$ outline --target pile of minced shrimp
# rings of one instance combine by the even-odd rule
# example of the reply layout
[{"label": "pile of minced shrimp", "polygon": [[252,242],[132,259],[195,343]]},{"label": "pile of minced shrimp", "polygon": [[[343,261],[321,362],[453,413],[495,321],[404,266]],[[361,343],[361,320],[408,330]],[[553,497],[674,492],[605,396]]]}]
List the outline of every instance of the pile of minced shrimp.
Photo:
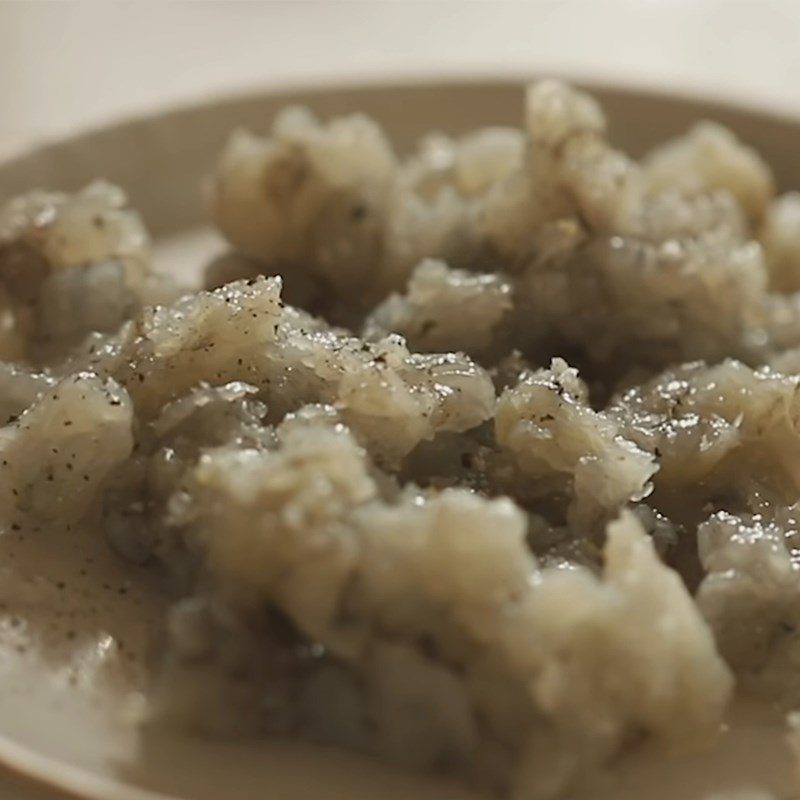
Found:
[{"label": "pile of minced shrimp", "polygon": [[307,109],[287,108],[267,136],[235,132],[219,159],[210,195],[211,216],[232,247],[205,270],[206,288],[181,296],[168,275],[153,273],[146,231],[119,188],[97,182],[72,195],[34,190],[0,207],[0,415],[0,515],[6,527],[24,521],[97,530],[97,543],[154,572],[171,602],[153,669],[149,717],[217,735],[283,735],[333,743],[415,769],[444,771],[527,800],[565,797],[611,758],[647,739],[681,751],[712,746],[734,697],[754,694],[800,708],[800,540],[797,505],[800,480],[800,194],[775,197],[771,171],[756,153],[719,125],[703,123],[636,162],[608,144],[605,115],[591,96],[547,80],[527,89],[522,129],[488,127],[455,139],[434,132],[401,161],[378,124],[361,114],[320,122]]}]

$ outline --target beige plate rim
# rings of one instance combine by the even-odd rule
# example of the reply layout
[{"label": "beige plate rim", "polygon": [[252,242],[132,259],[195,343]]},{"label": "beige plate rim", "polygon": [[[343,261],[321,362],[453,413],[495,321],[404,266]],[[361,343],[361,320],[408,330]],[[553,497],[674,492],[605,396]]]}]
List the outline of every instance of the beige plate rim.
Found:
[{"label": "beige plate rim", "polygon": [[215,91],[188,101],[161,104],[155,103],[142,110],[98,122],[89,126],[65,130],[61,134],[40,136],[27,143],[18,144],[0,153],[0,167],[32,155],[51,146],[99,134],[110,134],[134,124],[172,113],[181,114],[226,103],[251,101],[261,98],[276,99],[309,93],[384,89],[389,92],[401,89],[475,86],[486,89],[524,85],[538,78],[551,77],[577,85],[592,93],[612,92],[633,99],[640,97],[658,98],[667,102],[697,105],[711,110],[712,115],[717,112],[747,114],[790,124],[800,123],[800,109],[787,109],[768,99],[747,97],[744,93],[728,87],[711,90],[665,86],[652,79],[629,77],[624,80],[590,77],[585,72],[562,70],[524,70],[514,67],[505,70],[482,71],[458,70],[449,73],[382,73],[374,77],[318,76],[312,79],[288,80],[273,86],[266,83],[247,83],[229,91]]}]

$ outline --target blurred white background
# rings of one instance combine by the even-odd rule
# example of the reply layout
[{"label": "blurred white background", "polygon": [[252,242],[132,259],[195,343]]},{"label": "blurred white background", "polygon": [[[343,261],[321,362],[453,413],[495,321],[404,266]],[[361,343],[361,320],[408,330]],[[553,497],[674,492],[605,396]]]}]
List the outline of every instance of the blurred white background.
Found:
[{"label": "blurred white background", "polygon": [[249,0],[0,0],[0,147],[7,150],[121,116],[239,88],[342,78],[368,80],[402,76],[555,72],[724,96],[800,112],[800,0],[501,0]]}]

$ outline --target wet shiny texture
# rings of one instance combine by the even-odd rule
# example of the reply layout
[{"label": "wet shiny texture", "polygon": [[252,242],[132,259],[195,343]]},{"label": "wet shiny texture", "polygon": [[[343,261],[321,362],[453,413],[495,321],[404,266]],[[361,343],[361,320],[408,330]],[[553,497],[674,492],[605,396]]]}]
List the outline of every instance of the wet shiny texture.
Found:
[{"label": "wet shiny texture", "polygon": [[[529,88],[522,130],[490,128],[456,140],[435,133],[405,160],[396,155],[378,125],[360,114],[322,123],[305,110],[284,111],[267,137],[236,133],[222,155],[210,190],[210,210],[232,248],[205,271],[207,288],[179,296],[171,281],[151,272],[144,232],[118,189],[98,184],[75,195],[31,193],[0,210],[0,302],[7,339],[0,394],[9,422],[0,432],[0,508],[9,536],[27,543],[34,527],[82,543],[157,583],[166,606],[144,675],[146,725],[180,725],[206,734],[296,736],[346,747],[415,769],[442,771],[530,800],[568,796],[643,739],[666,752],[712,746],[735,694],[758,692],[793,708],[797,705],[798,558],[800,303],[791,293],[800,265],[794,195],[773,199],[773,179],[760,157],[719,126],[704,124],[637,163],[608,144],[604,114],[593,99],[555,81]],[[100,630],[73,651],[81,665],[115,661],[115,634]]]}]

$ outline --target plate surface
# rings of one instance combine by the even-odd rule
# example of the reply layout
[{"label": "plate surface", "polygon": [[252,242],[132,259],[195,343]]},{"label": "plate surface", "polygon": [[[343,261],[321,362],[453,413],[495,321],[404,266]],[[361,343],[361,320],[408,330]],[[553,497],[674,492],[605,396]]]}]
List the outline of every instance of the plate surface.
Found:
[{"label": "plate surface", "polygon": [[[357,798],[463,800],[472,797],[465,788],[395,772],[359,758],[289,743],[238,742],[214,743],[136,733],[137,693],[160,612],[160,600],[143,573],[119,562],[89,533],[59,539],[4,532],[0,541],[0,796],[34,798],[76,797],[109,800],[153,800],[164,797],[297,800],[353,800]],[[356,87],[241,96],[135,120],[39,148],[0,165],[0,200],[35,187],[72,190],[99,176],[124,186],[157,241],[157,264],[186,275],[222,248],[222,242],[204,226],[202,183],[229,130],[241,126],[265,131],[275,111],[289,103],[308,104],[323,116],[361,109],[384,124],[400,151],[408,148],[418,136],[433,129],[456,133],[489,124],[519,124],[523,83],[489,82]],[[737,708],[716,752],[653,764],[646,750],[628,756],[618,775],[596,786],[591,800],[699,800],[712,791],[764,786],[783,798],[791,797],[791,766],[780,719],[764,708]],[[635,155],[704,117],[723,122],[758,149],[772,165],[781,188],[800,187],[800,159],[796,158],[800,121],[703,101],[600,86],[592,87],[610,115],[613,141]]]}]

